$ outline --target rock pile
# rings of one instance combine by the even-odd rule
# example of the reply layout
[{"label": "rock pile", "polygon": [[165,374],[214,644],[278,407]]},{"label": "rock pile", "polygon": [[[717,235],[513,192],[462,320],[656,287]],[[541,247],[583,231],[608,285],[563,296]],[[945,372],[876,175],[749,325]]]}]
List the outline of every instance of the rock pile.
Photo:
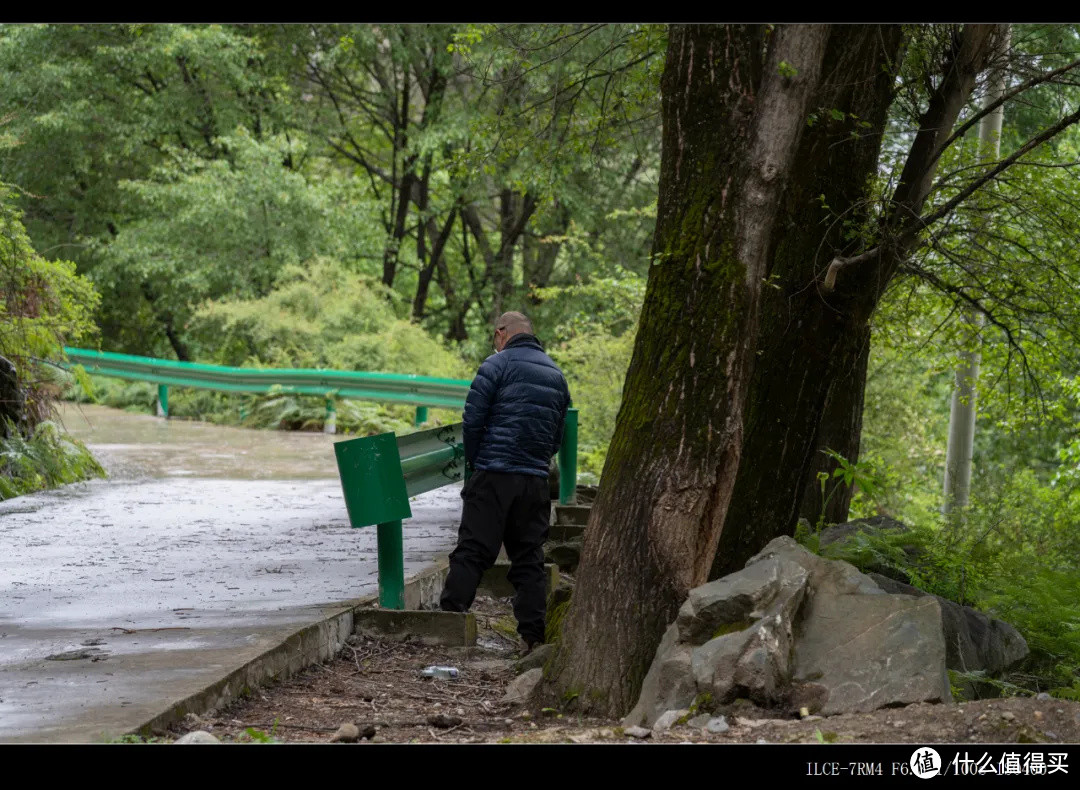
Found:
[{"label": "rock pile", "polygon": [[[1013,626],[977,610],[938,596],[934,596],[942,610],[942,625],[946,648],[946,665],[948,669],[964,672],[981,671],[990,676],[998,675],[1025,658],[1029,652],[1026,641]],[[859,533],[882,534],[889,532],[904,533],[910,529],[903,523],[882,515],[831,526],[821,532],[820,547],[846,543],[855,538]],[[870,566],[867,574],[886,593],[922,596],[929,594],[907,583],[907,577],[896,569],[883,566]],[[922,554],[915,546],[907,546],[903,548],[910,562],[917,566]]]},{"label": "rock pile", "polygon": [[940,604],[935,597],[887,593],[872,579],[845,562],[817,557],[787,536],[773,540],[740,571],[694,589],[664,635],[636,705],[623,724],[652,726],[670,711],[683,712],[744,697],[768,707],[807,708],[813,713],[867,712],[881,707],[951,700]]}]

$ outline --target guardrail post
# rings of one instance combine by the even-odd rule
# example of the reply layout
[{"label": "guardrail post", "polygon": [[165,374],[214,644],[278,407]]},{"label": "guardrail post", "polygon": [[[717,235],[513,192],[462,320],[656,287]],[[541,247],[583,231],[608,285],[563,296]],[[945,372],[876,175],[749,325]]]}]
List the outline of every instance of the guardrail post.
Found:
[{"label": "guardrail post", "polygon": [[559,503],[564,505],[573,504],[576,500],[578,432],[578,408],[568,408],[564,423],[563,441],[558,453],[559,463]]},{"label": "guardrail post", "polygon": [[336,408],[333,399],[326,399],[326,414],[323,432],[326,434],[336,434]]},{"label": "guardrail post", "polygon": [[168,389],[167,385],[159,384],[157,390],[157,401],[156,405],[157,409],[157,416],[168,418]]},{"label": "guardrail post", "polygon": [[426,422],[428,418],[428,408],[425,406],[417,406],[416,409],[414,425],[419,426]]},{"label": "guardrail post", "polygon": [[379,603],[382,608],[400,610],[405,609],[404,592],[403,532],[401,519],[377,524],[378,579],[379,593]]}]

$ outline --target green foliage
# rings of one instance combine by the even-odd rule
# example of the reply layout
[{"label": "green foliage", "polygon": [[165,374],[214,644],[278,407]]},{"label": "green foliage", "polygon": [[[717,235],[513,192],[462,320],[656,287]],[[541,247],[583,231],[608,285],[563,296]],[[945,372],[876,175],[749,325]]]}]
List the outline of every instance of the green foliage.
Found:
[{"label": "green foliage", "polygon": [[98,299],[90,283],[76,274],[74,264],[67,261],[48,261],[34,251],[21,221],[20,213],[12,204],[11,189],[0,182],[0,354],[10,358],[53,357],[66,339],[73,341],[93,335],[92,315]]},{"label": "green foliage", "polygon": [[[205,361],[217,364],[263,367],[308,368],[408,373],[467,380],[473,372],[460,357],[417,325],[400,318],[384,287],[327,258],[304,265],[285,266],[266,297],[204,303],[191,320],[191,335],[204,347],[216,347],[216,354]],[[230,395],[207,390],[170,388],[170,412],[172,416],[264,428],[321,430],[327,416],[324,398],[271,392],[265,395]],[[415,407],[346,400],[335,401],[338,432],[364,435],[389,431],[401,433],[412,430]],[[150,413],[155,410],[156,388],[149,384],[94,377],[96,395],[90,397],[69,386],[67,397]],[[460,412],[432,408],[429,419],[437,423],[460,420]]]},{"label": "green foliage", "polygon": [[703,692],[696,695],[689,708],[687,714],[680,718],[677,723],[684,724],[699,713],[704,712],[712,712],[714,705],[714,699],[711,693],[707,692]]},{"label": "green foliage", "polygon": [[365,216],[365,204],[350,192],[353,182],[328,175],[315,181],[280,164],[284,159],[302,156],[304,147],[299,140],[281,135],[259,141],[241,127],[234,134],[217,139],[224,157],[208,161],[181,149],[172,150],[175,158],[155,170],[152,179],[123,183],[138,207],[138,218],[128,223],[114,238],[97,246],[102,263],[92,271],[95,282],[115,299],[151,301],[147,331],[157,331],[156,322],[166,321],[177,327],[185,326],[203,301],[217,299],[255,299],[268,296],[281,272],[322,254],[346,261],[377,253],[373,218]]},{"label": "green foliage", "polygon": [[284,267],[270,293],[263,297],[212,302],[201,308],[193,319],[192,333],[208,346],[212,341],[218,352],[212,360],[222,364],[254,364],[276,367],[322,367],[345,370],[410,373],[453,378],[466,378],[472,373],[462,360],[417,326],[398,316],[382,287],[328,259],[318,259],[305,266]]},{"label": "green foliage", "polygon": [[558,342],[571,340],[583,334],[604,334],[618,337],[635,331],[645,292],[645,279],[619,265],[614,265],[609,276],[592,276],[586,281],[580,277],[572,284],[536,289],[533,294],[541,303],[537,310],[548,327],[548,334]]},{"label": "green foliage", "polygon": [[[26,193],[27,224],[38,250],[64,249],[86,274],[101,263],[101,252],[130,219],[144,212],[137,194],[119,185],[148,178],[156,167],[174,160],[178,152],[211,160],[226,156],[219,139],[241,125],[254,130],[274,132],[286,107],[283,83],[267,72],[268,62],[254,39],[240,28],[220,25],[93,25],[7,25],[0,28],[0,69],[6,76],[0,87],[0,118],[9,119],[10,135],[20,144],[0,153],[0,170]],[[163,339],[157,315],[168,314],[168,305],[150,306],[139,291],[140,281],[105,277],[102,317],[106,337],[126,350],[149,352],[155,339]],[[192,242],[208,235],[203,227]]]},{"label": "green foliage", "polygon": [[601,474],[622,398],[622,390],[633,349],[635,332],[645,289],[645,279],[617,265],[611,268],[612,276],[592,278],[569,285],[537,289],[534,294],[543,301],[537,312],[543,317],[556,341],[547,349],[566,375],[574,405],[579,411],[579,482],[595,483]]},{"label": "green foliage", "polygon": [[[833,543],[827,555],[846,558],[860,567],[890,568],[901,572],[922,589],[975,606],[1016,626],[1027,640],[1033,655],[1013,676],[993,681],[1033,690],[1068,688],[1080,664],[1080,572],[1075,561],[1080,544],[1075,525],[1080,519],[1080,480],[1075,473],[1080,402],[1069,303],[1071,288],[1054,279],[1071,275],[1069,256],[1056,252],[1047,232],[1006,222],[996,231],[1022,248],[1033,244],[1046,253],[1035,254],[1030,266],[1014,268],[995,261],[992,272],[1009,301],[996,304],[984,299],[1004,325],[1015,319],[1009,310],[1019,311],[1024,329],[1008,335],[988,322],[977,346],[969,323],[955,320],[949,302],[907,280],[892,290],[876,316],[865,403],[860,460],[876,468],[883,482],[877,497],[856,493],[851,516],[887,514],[912,527],[909,533],[857,536],[842,550]],[[982,351],[982,370],[978,387],[976,440],[970,505],[955,523],[946,523],[941,514],[944,462],[956,353],[973,347]],[[1008,191],[1040,181],[1063,199],[1072,201],[1074,186],[1055,169],[1038,167],[1020,171],[999,189]],[[1043,219],[1059,214],[1057,207],[1047,205]],[[811,546],[814,536],[804,528],[799,534]],[[1028,270],[1028,282],[1011,281]],[[1016,190],[1008,200],[1017,203],[1022,197]],[[960,279],[960,269],[942,275]]]},{"label": "green foliage", "polygon": [[[827,449],[822,451],[838,464],[831,476],[826,472],[819,472],[817,476],[820,488],[822,507],[816,527],[819,532],[825,525],[824,520],[829,501],[840,491],[841,487],[851,488],[857,486],[864,498],[875,499],[882,494],[882,477],[869,463],[862,461],[853,463],[834,450]],[[832,477],[833,486],[828,485]]]},{"label": "green foliage", "polygon": [[[284,394],[276,395],[271,394],[265,397],[252,397],[242,423],[247,427],[295,430],[322,430],[327,413],[323,399]],[[413,407],[391,406],[348,400],[338,400],[336,404],[336,424],[339,432],[358,435],[370,435],[392,431],[401,434],[412,432],[414,415]]]},{"label": "green foliage", "polygon": [[107,743],[112,744],[161,744],[170,743],[167,739],[155,736],[147,738],[141,735],[128,733],[108,739]]},{"label": "green foliage", "polygon": [[43,421],[36,426],[28,439],[9,424],[6,438],[0,439],[0,500],[95,477],[104,477],[106,473],[81,442],[62,433],[56,424],[50,421]]},{"label": "green foliage", "polygon": [[277,727],[277,719],[275,719],[271,732],[269,733],[253,727],[248,727],[243,731],[252,742],[260,744],[271,744],[279,742],[272,736]]},{"label": "green foliage", "polygon": [[64,343],[92,337],[96,331],[91,316],[99,298],[88,281],[76,274],[74,264],[66,261],[49,261],[34,251],[21,220],[20,212],[13,206],[11,189],[0,181],[0,354],[13,362],[18,372],[20,386],[25,389],[26,417],[30,426],[47,416],[51,397],[49,375],[41,371],[37,361],[59,358]]},{"label": "green foliage", "polygon": [[633,348],[633,333],[627,332],[617,338],[601,332],[580,335],[558,347],[548,350],[566,375],[573,403],[579,410],[579,437],[578,460],[579,482],[588,483],[597,481],[602,471],[622,397],[622,389]]},{"label": "green foliage", "polygon": [[91,316],[98,297],[89,283],[75,273],[74,263],[47,260],[33,250],[17,210],[12,206],[10,189],[0,181],[0,354],[13,362],[24,401],[18,424],[10,422],[0,428],[0,500],[105,474],[82,444],[64,435],[48,418],[55,389],[56,374],[41,362],[61,356],[64,342],[92,336],[94,329]]},{"label": "green foliage", "polygon": [[1073,526],[1080,501],[1075,494],[1053,500],[1028,471],[1014,475],[1003,490],[975,496],[962,522],[948,522],[939,514],[930,522],[908,522],[909,529],[860,532],[819,550],[815,534],[803,527],[796,535],[807,547],[829,558],[848,561],[861,569],[902,574],[914,587],[981,610],[1014,625],[1026,639],[1032,655],[1013,677],[994,681],[1036,691],[1069,685],[1080,666],[1080,573],[1075,564],[1077,538]]}]

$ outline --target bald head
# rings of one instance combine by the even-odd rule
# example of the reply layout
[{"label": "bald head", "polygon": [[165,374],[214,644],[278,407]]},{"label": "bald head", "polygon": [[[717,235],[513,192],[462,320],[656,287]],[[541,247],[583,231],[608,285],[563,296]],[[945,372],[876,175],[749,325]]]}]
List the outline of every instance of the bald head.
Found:
[{"label": "bald head", "polygon": [[501,315],[496,323],[496,329],[503,329],[507,331],[510,337],[521,332],[532,334],[533,330],[531,322],[523,313],[512,311]]},{"label": "bald head", "polygon": [[494,342],[496,350],[500,351],[511,338],[521,333],[533,334],[534,330],[530,320],[522,313],[514,311],[502,313],[496,322]]}]

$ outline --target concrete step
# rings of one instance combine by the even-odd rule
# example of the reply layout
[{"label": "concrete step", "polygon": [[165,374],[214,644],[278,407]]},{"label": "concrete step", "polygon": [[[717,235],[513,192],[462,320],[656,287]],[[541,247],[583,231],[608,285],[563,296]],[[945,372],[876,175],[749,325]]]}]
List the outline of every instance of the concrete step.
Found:
[{"label": "concrete step", "polygon": [[545,560],[557,566],[560,571],[571,574],[575,572],[580,561],[581,550],[582,546],[580,541],[562,542],[557,543],[551,542],[545,544]]},{"label": "concrete step", "polygon": [[565,524],[554,524],[549,529],[549,533],[548,542],[563,542],[575,540],[582,540],[586,527],[581,525]]},{"label": "concrete step", "polygon": [[[500,560],[484,574],[478,587],[477,594],[499,598],[513,596],[515,592],[513,586],[506,577],[510,567],[509,561]],[[558,583],[559,577],[559,571],[556,565],[549,563],[545,563],[546,595],[550,595],[552,591]]]},{"label": "concrete step", "polygon": [[[549,533],[547,543],[559,543],[572,541],[576,541],[580,542],[583,538],[586,527],[581,525],[565,524],[554,524],[549,529]],[[504,546],[502,546],[498,555],[497,561],[502,562],[510,562]],[[410,608],[419,608],[417,607],[407,607]]]},{"label": "concrete step", "polygon": [[598,486],[592,485],[579,485],[576,488],[576,504],[581,505],[590,505],[594,503],[598,492]]},{"label": "concrete step", "polygon": [[585,505],[556,505],[554,524],[559,525],[565,525],[586,526],[591,508]]},{"label": "concrete step", "polygon": [[424,645],[455,646],[470,646],[476,643],[476,627],[475,616],[471,613],[431,611],[375,609],[358,609],[353,612],[354,633],[366,636],[396,640],[410,639]]}]

